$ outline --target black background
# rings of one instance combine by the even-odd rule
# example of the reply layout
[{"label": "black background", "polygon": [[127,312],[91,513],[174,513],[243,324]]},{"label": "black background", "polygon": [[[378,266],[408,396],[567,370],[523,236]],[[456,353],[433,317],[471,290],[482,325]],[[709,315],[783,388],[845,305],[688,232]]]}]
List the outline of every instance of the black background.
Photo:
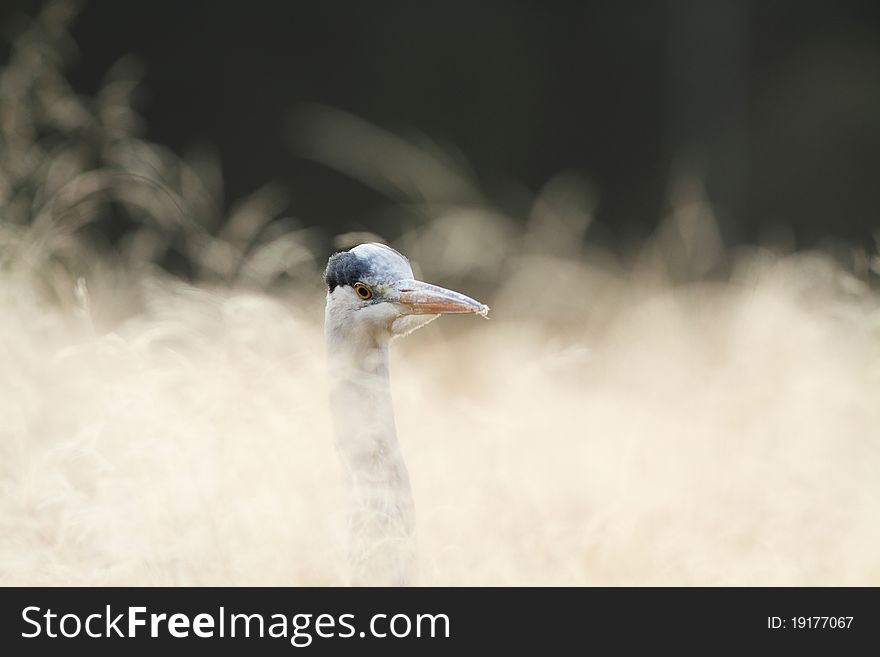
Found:
[{"label": "black background", "polygon": [[[360,184],[298,156],[285,136],[293,113],[305,101],[341,108],[391,130],[416,131],[461,150],[496,203],[512,205],[511,186],[536,190],[554,174],[569,168],[583,172],[598,190],[598,222],[614,237],[640,236],[651,230],[668,210],[668,182],[684,165],[704,172],[728,242],[752,241],[778,226],[791,226],[801,247],[817,245],[834,236],[870,244],[880,206],[880,6],[877,2],[682,0],[677,2],[513,1],[459,2],[451,0],[360,2],[356,0],[316,2],[173,0],[90,0],[73,30],[81,52],[69,70],[76,89],[93,94],[111,64],[128,53],[141,58],[145,73],[140,98],[149,137],[180,151],[194,145],[211,145],[222,158],[228,204],[273,179],[291,191],[289,211],[306,224],[333,232],[367,228],[394,236],[395,227],[378,225],[377,212],[387,201]],[[16,15],[34,13],[40,2],[4,0],[0,21],[14,27]]]}]

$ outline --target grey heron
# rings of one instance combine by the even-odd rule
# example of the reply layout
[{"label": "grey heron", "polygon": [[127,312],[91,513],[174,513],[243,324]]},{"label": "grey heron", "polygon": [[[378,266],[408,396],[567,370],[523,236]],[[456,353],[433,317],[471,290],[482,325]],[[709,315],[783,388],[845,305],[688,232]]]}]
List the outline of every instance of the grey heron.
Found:
[{"label": "grey heron", "polygon": [[408,472],[397,440],[389,380],[389,346],[394,338],[408,334],[445,313],[474,313],[486,317],[489,307],[457,292],[416,280],[409,262],[402,254],[384,244],[366,243],[330,257],[324,275],[327,288],[325,331],[330,377],[330,403],[337,447],[347,476],[351,508],[349,531],[353,584],[403,585],[412,582],[415,572],[415,514]]}]

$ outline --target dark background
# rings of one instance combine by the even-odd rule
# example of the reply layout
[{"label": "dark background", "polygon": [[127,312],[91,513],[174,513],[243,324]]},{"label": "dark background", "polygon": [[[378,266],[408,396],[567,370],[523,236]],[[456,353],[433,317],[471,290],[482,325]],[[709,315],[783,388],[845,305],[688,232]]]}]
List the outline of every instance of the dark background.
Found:
[{"label": "dark background", "polygon": [[[393,131],[418,130],[439,143],[454,146],[468,159],[489,193],[512,184],[536,191],[555,173],[571,169],[583,172],[596,187],[598,223],[615,239],[646,235],[667,212],[669,182],[682,169],[702,173],[728,243],[757,240],[781,226],[791,227],[800,247],[819,245],[833,237],[871,245],[880,201],[880,2],[845,2],[694,0],[675,2],[418,1],[230,2],[199,0],[92,0],[86,3],[73,31],[81,53],[68,70],[77,91],[94,94],[108,68],[124,54],[137,54],[146,69],[139,99],[149,138],[181,151],[194,145],[212,145],[222,159],[228,203],[275,179],[290,191],[290,212],[308,224],[324,226],[330,232],[375,228],[373,218],[388,201],[363,185],[297,155],[285,136],[292,115],[302,102],[317,102],[340,108]],[[36,12],[41,3],[4,0],[0,21]]]}]

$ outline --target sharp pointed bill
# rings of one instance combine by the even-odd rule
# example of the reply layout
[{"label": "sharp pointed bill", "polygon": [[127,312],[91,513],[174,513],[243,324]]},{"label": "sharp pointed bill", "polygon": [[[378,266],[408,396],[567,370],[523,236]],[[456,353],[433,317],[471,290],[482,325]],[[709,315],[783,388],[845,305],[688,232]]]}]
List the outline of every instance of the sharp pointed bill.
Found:
[{"label": "sharp pointed bill", "polygon": [[458,314],[473,313],[486,317],[489,311],[489,307],[463,294],[444,288],[413,279],[395,282],[394,288],[398,294],[398,303],[402,305],[408,314]]}]

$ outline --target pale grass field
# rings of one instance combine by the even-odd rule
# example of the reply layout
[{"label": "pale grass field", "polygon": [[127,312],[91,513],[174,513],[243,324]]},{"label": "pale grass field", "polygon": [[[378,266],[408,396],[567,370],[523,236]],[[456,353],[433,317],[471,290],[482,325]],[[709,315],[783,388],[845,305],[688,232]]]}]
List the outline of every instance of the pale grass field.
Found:
[{"label": "pale grass field", "polygon": [[[584,584],[877,584],[880,580],[879,478],[880,317],[876,296],[818,256],[791,256],[784,259],[742,260],[740,283],[667,287],[590,270],[589,263],[566,263],[576,277],[558,281],[539,302],[557,308],[543,320],[527,318],[534,300],[515,283],[499,287],[491,319],[448,317],[398,344],[392,370],[399,431],[415,489],[423,584],[503,585]],[[0,576],[5,584],[335,584],[345,583],[345,506],[328,417],[321,324],[321,295],[267,295],[238,291],[210,292],[149,276],[137,282],[144,308],[110,330],[92,321],[99,307],[129,293],[109,286],[68,313],[30,293],[27,281],[6,277],[2,284],[0,417]],[[539,260],[519,276],[547,277],[553,267]],[[616,294],[593,297],[591,288],[612,285]],[[566,296],[575,281],[583,291]]]},{"label": "pale grass field", "polygon": [[[684,177],[670,189],[671,212],[655,235],[623,258],[603,251],[590,238],[594,192],[578,174],[562,173],[535,193],[524,224],[493,207],[462,158],[420,138],[403,139],[333,109],[312,107],[297,113],[290,136],[298,151],[388,195],[404,229],[394,242],[424,279],[459,290],[493,306],[490,318],[445,317],[396,344],[391,362],[398,429],[415,490],[422,585],[879,585],[880,577],[880,296],[870,285],[879,264],[857,251],[845,266],[821,253],[794,253],[784,248],[724,249],[698,178]],[[139,120],[128,103],[132,71],[120,64],[93,100],[73,95],[60,69],[68,51],[66,2],[55,2],[16,43],[11,61],[0,73],[0,515],[0,583],[38,585],[333,585],[347,582],[343,482],[330,429],[322,329],[324,294],[320,273],[328,254],[305,223],[278,218],[279,192],[270,187],[235,205],[225,218],[220,166],[208,156],[182,157],[137,137]],[[114,249],[88,232],[94,221],[106,220],[109,201],[132,229]],[[187,260],[197,283],[184,283],[155,266],[171,250]],[[343,246],[372,236],[347,235],[337,241]]]}]

